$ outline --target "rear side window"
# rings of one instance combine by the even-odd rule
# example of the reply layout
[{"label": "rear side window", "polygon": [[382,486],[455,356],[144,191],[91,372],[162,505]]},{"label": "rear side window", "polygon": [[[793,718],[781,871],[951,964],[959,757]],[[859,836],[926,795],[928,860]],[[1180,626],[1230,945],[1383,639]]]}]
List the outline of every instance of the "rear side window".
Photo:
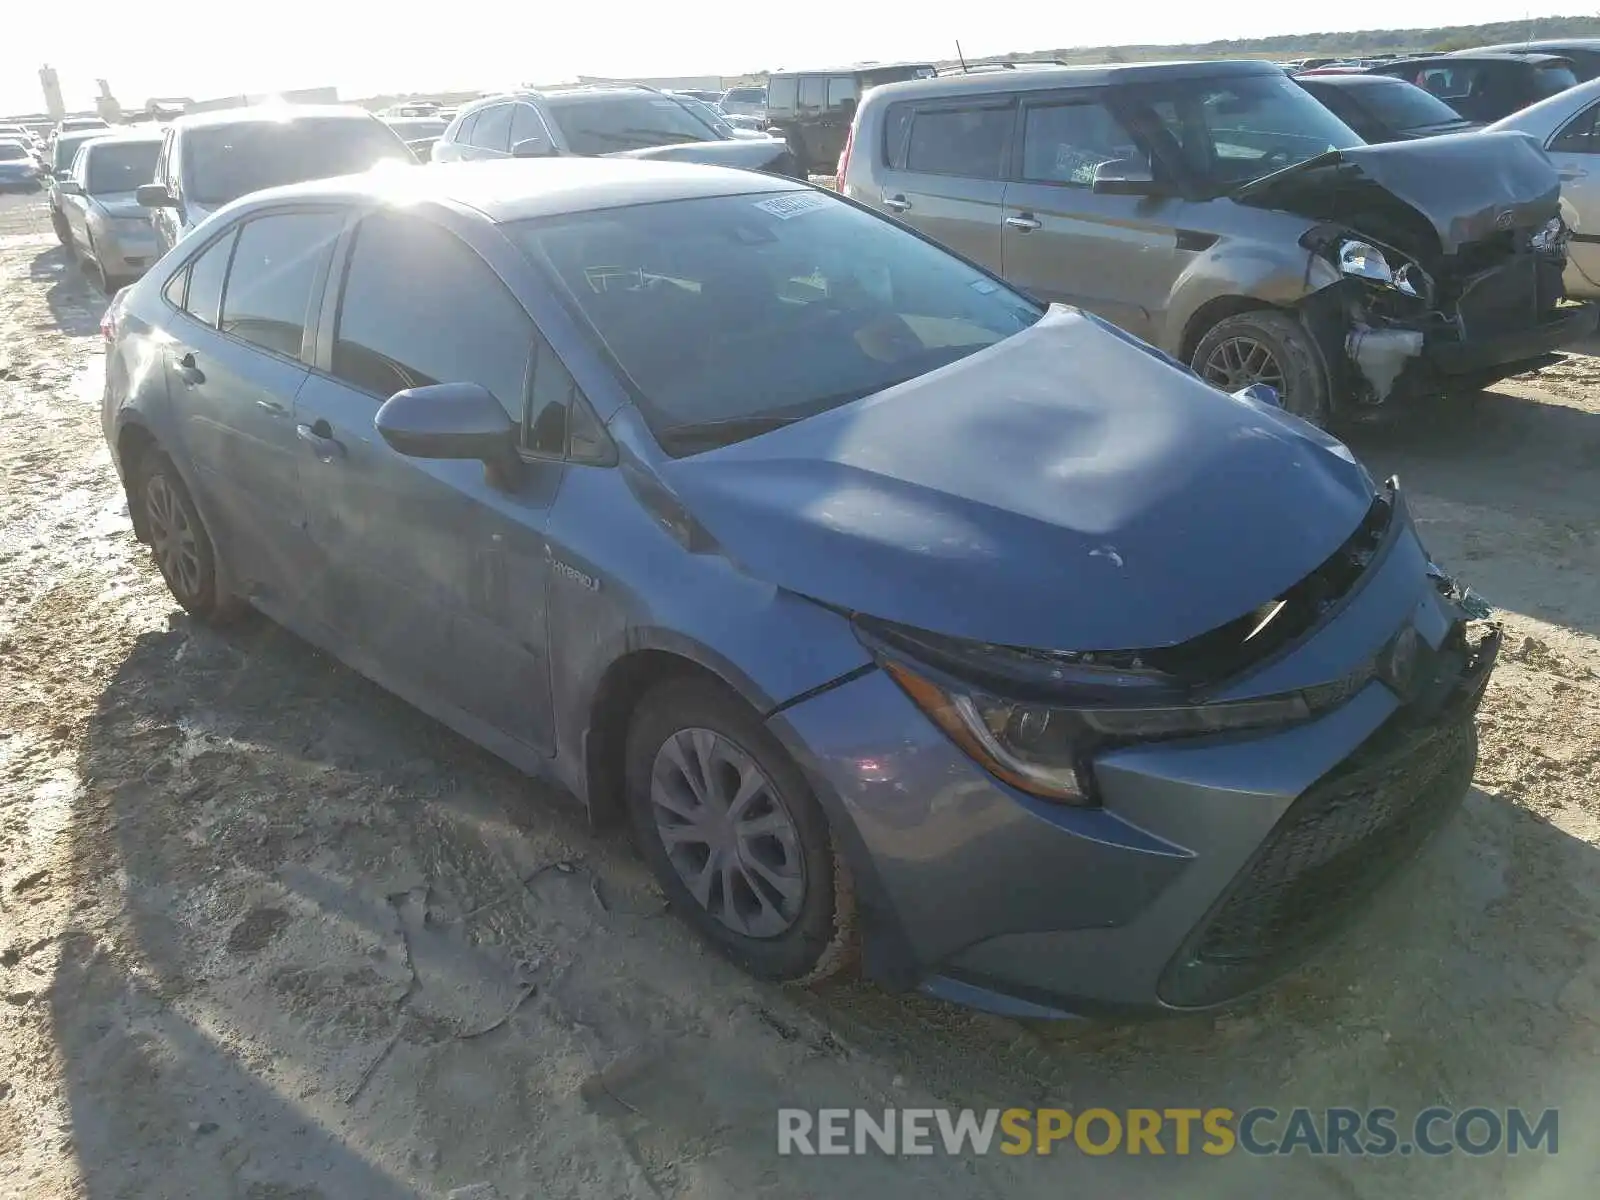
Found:
[{"label": "rear side window", "polygon": [[1579,153],[1595,153],[1600,147],[1595,136],[1597,117],[1600,113],[1600,104],[1595,104],[1585,109],[1560,130],[1550,144],[1551,150]]},{"label": "rear side window", "polygon": [[187,293],[183,306],[186,312],[199,321],[213,327],[218,326],[224,282],[237,233],[233,230],[220,238],[197,257],[190,266]]},{"label": "rear side window", "polygon": [[767,91],[767,105],[770,112],[791,112],[797,105],[797,80],[793,77],[771,79]]},{"label": "rear side window", "polygon": [[474,112],[462,118],[456,130],[451,136],[451,140],[461,144],[470,144],[473,132],[478,119],[479,113]]},{"label": "rear side window", "polygon": [[1001,178],[1004,155],[1013,120],[1013,108],[1008,107],[974,107],[919,111],[914,114],[906,151],[906,168],[911,171],[992,180]]},{"label": "rear side window", "polygon": [[344,222],[340,213],[279,213],[250,220],[241,228],[223,299],[220,327],[224,332],[285,356],[299,357],[313,291]]},{"label": "rear side window", "polygon": [[915,109],[910,104],[903,103],[889,106],[885,116],[883,154],[886,165],[896,169],[904,169],[906,161],[907,139]]},{"label": "rear side window", "polygon": [[840,106],[847,100],[855,101],[858,97],[858,91],[854,77],[835,77],[828,80],[827,89],[827,104],[830,109]]},{"label": "rear side window", "polygon": [[509,145],[514,148],[519,142],[535,139],[548,141],[548,133],[536,109],[526,104],[519,104],[514,106]]},{"label": "rear side window", "polygon": [[525,382],[535,331],[530,318],[491,268],[450,232],[415,218],[378,213],[361,222],[346,273],[332,358],[333,374],[381,399],[401,390],[440,383],[476,383],[490,391],[519,426],[523,423]]},{"label": "rear side window", "polygon": [[1562,64],[1542,66],[1535,73],[1535,95],[1542,98],[1557,94],[1576,85],[1578,81],[1575,74],[1569,66]]},{"label": "rear side window", "polygon": [[480,113],[471,138],[471,144],[477,147],[497,151],[507,151],[509,146],[512,110],[513,105],[504,104],[491,107]]},{"label": "rear side window", "polygon": [[1098,101],[1030,107],[1026,113],[1023,138],[1023,176],[1024,180],[1090,187],[1097,167],[1112,160],[1131,160],[1148,169],[1148,159],[1123,125]]},{"label": "rear side window", "polygon": [[800,109],[820,109],[826,104],[827,82],[824,77],[802,77],[799,82],[799,94],[798,105]]}]

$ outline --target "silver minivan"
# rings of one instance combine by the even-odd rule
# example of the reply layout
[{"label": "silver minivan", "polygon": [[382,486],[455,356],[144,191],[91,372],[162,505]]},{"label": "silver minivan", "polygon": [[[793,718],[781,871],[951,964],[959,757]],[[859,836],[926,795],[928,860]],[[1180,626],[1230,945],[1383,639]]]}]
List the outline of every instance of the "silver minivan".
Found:
[{"label": "silver minivan", "polygon": [[1079,305],[1143,338],[1229,391],[1261,382],[1279,390],[1286,408],[1314,422],[1373,415],[1408,397],[1476,389],[1535,364],[1557,347],[1596,328],[1596,308],[1566,301],[1561,283],[1569,234],[1559,215],[1560,178],[1539,148],[1517,135],[1468,134],[1371,147],[1270,63],[1205,62],[1064,67],[949,75],[886,85],[863,95],[838,172],[843,193],[894,216],[1044,300]]}]

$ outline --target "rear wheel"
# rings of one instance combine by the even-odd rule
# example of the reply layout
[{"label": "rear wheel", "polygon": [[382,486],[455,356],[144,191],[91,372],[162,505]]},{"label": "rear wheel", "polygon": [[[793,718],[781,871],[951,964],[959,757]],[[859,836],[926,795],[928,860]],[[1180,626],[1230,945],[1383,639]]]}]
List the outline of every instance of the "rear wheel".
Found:
[{"label": "rear wheel", "polygon": [[137,501],[142,507],[143,522],[155,562],[172,595],[183,608],[198,619],[220,624],[237,616],[244,608],[243,602],[221,590],[215,546],[184,483],[169,458],[161,451],[151,450],[139,465]]},{"label": "rear wheel", "polygon": [[1329,386],[1320,355],[1310,336],[1298,320],[1277,310],[1254,310],[1226,318],[1206,332],[1196,349],[1190,366],[1208,382],[1229,393],[1260,382],[1276,389],[1284,409],[1316,425],[1326,426],[1330,415]]},{"label": "rear wheel", "polygon": [[798,132],[792,130],[786,133],[785,138],[789,153],[795,164],[797,176],[802,179],[808,178],[813,168],[804,140]]},{"label": "rear wheel", "polygon": [[849,960],[854,943],[854,894],[823,814],[799,770],[751,710],[728,690],[707,680],[691,679],[663,683],[643,699],[630,728],[626,756],[627,802],[635,839],[674,908],[719,952],[759,978],[781,982],[812,982],[832,973]]},{"label": "rear wheel", "polygon": [[51,222],[55,234],[61,244],[70,248],[71,240],[70,227],[63,214],[58,210],[51,210]]}]

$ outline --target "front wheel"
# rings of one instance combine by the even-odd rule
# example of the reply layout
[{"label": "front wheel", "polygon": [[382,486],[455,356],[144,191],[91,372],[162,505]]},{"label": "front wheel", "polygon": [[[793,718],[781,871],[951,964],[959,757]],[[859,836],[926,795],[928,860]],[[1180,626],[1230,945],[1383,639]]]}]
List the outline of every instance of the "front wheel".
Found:
[{"label": "front wheel", "polygon": [[802,775],[773,736],[738,697],[711,681],[688,679],[664,683],[644,698],[630,728],[626,754],[627,802],[635,839],[673,907],[714,948],[758,978],[776,982],[814,982],[848,962],[854,943],[854,902],[848,874],[838,855],[824,815]]},{"label": "front wheel", "polygon": [[72,239],[69,225],[63,214],[57,210],[51,210],[51,221],[55,235],[61,244],[70,248]]},{"label": "front wheel", "polygon": [[1208,383],[1230,393],[1257,383],[1271,386],[1278,392],[1283,409],[1317,426],[1327,426],[1330,414],[1328,379],[1318,349],[1301,323],[1286,313],[1268,309],[1251,311],[1228,317],[1211,328],[1199,342],[1190,364]]}]

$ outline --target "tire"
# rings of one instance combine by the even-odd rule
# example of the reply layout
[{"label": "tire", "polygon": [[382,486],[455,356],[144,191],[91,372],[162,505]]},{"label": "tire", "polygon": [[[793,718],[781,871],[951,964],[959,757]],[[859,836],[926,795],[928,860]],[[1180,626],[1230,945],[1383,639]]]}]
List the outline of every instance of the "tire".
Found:
[{"label": "tire", "polygon": [[[680,679],[662,684],[644,696],[630,725],[625,758],[626,801],[635,840],[674,909],[713,948],[757,978],[771,982],[812,983],[837,971],[854,956],[855,912],[853,888],[824,815],[799,769],[744,701],[720,685],[703,679]],[[743,816],[728,822],[718,796],[733,798]],[[701,832],[721,845],[695,840]]]},{"label": "tire", "polygon": [[1283,409],[1319,427],[1327,427],[1331,414],[1328,377],[1318,348],[1300,322],[1288,314],[1268,308],[1237,314],[1220,321],[1201,338],[1190,364],[1207,382],[1231,392],[1259,381],[1278,388]]},{"label": "tire", "polygon": [[173,597],[189,614],[207,623],[223,624],[237,617],[246,607],[243,602],[219,588],[218,560],[214,544],[185,485],[168,456],[159,450],[151,450],[142,458],[137,471],[136,502],[143,507],[143,521],[157,566]]},{"label": "tire", "polygon": [[71,248],[71,239],[70,228],[63,214],[58,210],[51,209],[51,221],[54,232],[59,242],[64,246]]},{"label": "tire", "polygon": [[796,131],[790,131],[784,135],[789,154],[794,161],[797,177],[801,179],[808,179],[812,169],[812,164],[803,138]]}]

